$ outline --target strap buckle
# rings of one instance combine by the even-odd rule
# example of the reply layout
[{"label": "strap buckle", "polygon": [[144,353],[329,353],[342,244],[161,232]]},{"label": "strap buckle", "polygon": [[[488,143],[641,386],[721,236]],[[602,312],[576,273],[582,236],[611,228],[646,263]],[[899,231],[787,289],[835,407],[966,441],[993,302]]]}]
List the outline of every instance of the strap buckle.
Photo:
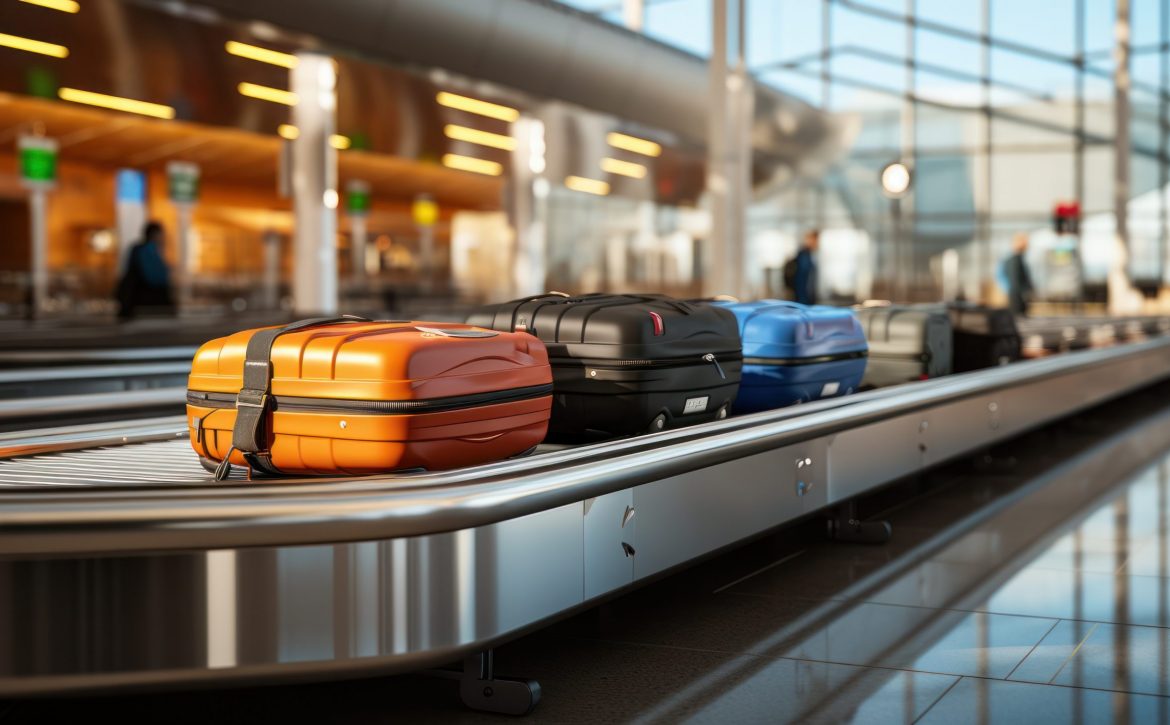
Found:
[{"label": "strap buckle", "polygon": [[251,407],[265,409],[268,407],[270,397],[267,391],[242,388],[237,395],[236,404],[237,407]]}]

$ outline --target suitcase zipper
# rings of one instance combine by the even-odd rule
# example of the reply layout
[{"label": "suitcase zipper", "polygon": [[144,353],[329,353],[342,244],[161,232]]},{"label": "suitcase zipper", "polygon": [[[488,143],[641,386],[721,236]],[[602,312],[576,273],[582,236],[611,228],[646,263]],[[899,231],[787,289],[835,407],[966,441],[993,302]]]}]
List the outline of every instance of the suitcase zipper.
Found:
[{"label": "suitcase zipper", "polygon": [[[552,395],[552,384],[535,386],[467,395],[415,400],[334,400],[319,398],[273,396],[273,409],[294,412],[349,412],[390,415],[430,413],[509,402],[515,402]],[[236,395],[231,393],[220,393],[197,391],[187,391],[188,404],[211,408],[236,408]]]},{"label": "suitcase zipper", "polygon": [[860,359],[868,356],[867,351],[862,350],[845,353],[802,358],[776,358],[754,357],[744,357],[743,361],[745,365],[794,366],[816,364],[846,360]]},{"label": "suitcase zipper", "polygon": [[932,353],[928,352],[920,353],[879,353],[870,351],[869,356],[870,358],[882,360],[898,360],[903,361],[908,360],[925,362],[929,362],[932,358]]},{"label": "suitcase zipper", "polygon": [[719,361],[728,362],[739,361],[743,359],[740,355],[736,354],[717,355],[713,353],[707,353],[696,358],[692,356],[654,360],[642,359],[619,360],[572,358],[563,357],[557,358],[550,358],[550,364],[556,367],[586,367],[598,369],[629,368],[667,368],[692,366],[699,362],[712,363],[722,373],[722,369],[719,365]]}]

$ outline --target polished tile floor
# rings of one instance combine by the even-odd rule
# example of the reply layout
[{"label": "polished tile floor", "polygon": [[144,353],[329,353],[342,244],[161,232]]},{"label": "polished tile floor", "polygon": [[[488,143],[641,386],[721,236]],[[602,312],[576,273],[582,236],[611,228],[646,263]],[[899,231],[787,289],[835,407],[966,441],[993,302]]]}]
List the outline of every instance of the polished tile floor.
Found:
[{"label": "polished tile floor", "polygon": [[[526,722],[899,723],[1170,723],[1170,416],[1162,409],[1170,399],[1170,388],[1161,388],[1010,442],[984,458],[962,461],[869,499],[862,512],[894,524],[894,539],[879,547],[825,541],[819,520],[798,525],[506,645],[496,652],[496,671],[540,680],[545,698]],[[104,720],[186,722],[499,722],[503,718],[466,711],[449,679],[409,676],[347,682],[145,696],[0,704],[0,723]]]}]

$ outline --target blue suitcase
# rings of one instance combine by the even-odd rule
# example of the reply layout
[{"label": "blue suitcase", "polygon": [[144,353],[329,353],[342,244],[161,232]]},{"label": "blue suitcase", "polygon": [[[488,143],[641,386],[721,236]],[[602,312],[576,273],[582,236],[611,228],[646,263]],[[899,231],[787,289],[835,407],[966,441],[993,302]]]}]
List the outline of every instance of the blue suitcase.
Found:
[{"label": "blue suitcase", "polygon": [[744,361],[740,389],[733,408],[735,412],[744,413],[772,409],[797,403],[849,394],[858,390],[865,370],[868,346],[860,323],[850,310],[825,306],[808,306],[781,300],[762,300],[749,303],[713,302],[732,311],[738,320],[743,343]]}]

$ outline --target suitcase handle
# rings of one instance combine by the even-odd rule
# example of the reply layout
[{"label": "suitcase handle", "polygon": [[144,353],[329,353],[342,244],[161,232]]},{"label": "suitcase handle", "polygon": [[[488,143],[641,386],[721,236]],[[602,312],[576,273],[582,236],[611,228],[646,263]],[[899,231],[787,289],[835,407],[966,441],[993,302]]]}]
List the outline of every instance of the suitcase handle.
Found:
[{"label": "suitcase handle", "polygon": [[272,378],[271,352],[276,339],[281,335],[317,326],[335,324],[373,322],[368,318],[352,315],[341,315],[333,317],[310,318],[291,323],[279,328],[267,328],[254,333],[247,345],[241,387],[235,403],[236,414],[231,445],[215,472],[215,480],[225,480],[231,472],[231,454],[235,451],[241,452],[250,465],[265,471],[274,470],[266,459],[267,441],[266,423],[271,404],[269,395]]}]

